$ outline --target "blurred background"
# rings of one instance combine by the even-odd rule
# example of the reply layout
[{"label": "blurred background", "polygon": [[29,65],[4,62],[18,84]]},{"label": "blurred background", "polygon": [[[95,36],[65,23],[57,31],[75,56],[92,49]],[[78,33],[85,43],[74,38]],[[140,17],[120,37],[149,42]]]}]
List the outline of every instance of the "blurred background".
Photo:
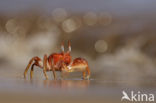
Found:
[{"label": "blurred background", "polygon": [[[32,90],[37,87],[39,89],[43,89],[45,84],[53,88],[65,86],[65,88],[85,87],[91,86],[86,93],[87,96],[93,88],[97,97],[104,96],[107,98],[105,93],[106,91],[110,93],[110,97],[116,97],[120,102],[120,96],[118,99],[118,94],[120,93],[120,89],[115,89],[116,96],[114,93],[114,88],[108,88],[110,85],[116,88],[121,86],[125,87],[129,86],[140,87],[144,87],[152,89],[156,86],[156,47],[155,49],[156,41],[156,1],[154,0],[106,0],[78,0],[80,1],[67,0],[4,0],[0,2],[0,90],[7,94],[6,90],[18,90],[8,93],[15,93],[22,90],[24,88]],[[91,81],[82,81],[80,80],[82,73],[73,73],[64,81],[60,80],[56,81],[41,81],[45,79],[41,69],[35,67],[34,78],[35,82],[32,82],[36,85],[28,84],[31,81],[23,82],[23,72],[29,61],[32,57],[37,56],[43,58],[44,54],[50,55],[51,53],[60,52],[60,45],[63,40],[66,44],[66,51],[67,49],[67,40],[71,41],[72,50],[71,54],[73,59],[77,57],[82,57],[88,60],[91,71]],[[61,90],[57,91],[54,92],[59,96],[64,95]],[[78,96],[83,100],[82,92],[81,92],[74,97]],[[53,79],[51,73],[47,73],[51,80]],[[98,101],[108,101],[102,97]],[[51,97],[47,97],[49,101],[51,102]],[[48,95],[48,93],[43,90],[42,92]],[[94,95],[91,95],[86,98],[94,97]],[[20,90],[17,89],[20,83]],[[73,91],[73,93],[77,93],[77,91]],[[60,77],[58,72],[58,79]],[[69,96],[73,94],[68,93]],[[87,102],[90,99],[86,99]],[[100,92],[101,88],[103,91]]]}]

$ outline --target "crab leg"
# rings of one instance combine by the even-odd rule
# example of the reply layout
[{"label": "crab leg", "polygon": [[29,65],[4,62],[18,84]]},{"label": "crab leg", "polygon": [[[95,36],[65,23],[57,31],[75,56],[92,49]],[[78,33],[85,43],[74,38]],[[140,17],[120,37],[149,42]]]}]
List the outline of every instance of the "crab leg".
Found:
[{"label": "crab leg", "polygon": [[34,63],[31,67],[30,75],[30,79],[34,78],[33,77],[33,74],[34,66],[37,64]]},{"label": "crab leg", "polygon": [[54,79],[57,79],[56,76],[55,70],[53,66],[51,64],[51,67],[53,74]]},{"label": "crab leg", "polygon": [[53,73],[54,79],[56,79],[56,75],[54,67],[52,63],[52,58],[54,57],[50,56],[52,57],[49,57],[48,61],[50,66],[50,70],[51,69]]},{"label": "crab leg", "polygon": [[45,77],[48,81],[48,77],[46,73],[47,67],[47,55],[44,55],[43,64],[43,72],[45,76]]},{"label": "crab leg", "polygon": [[84,79],[85,79],[86,73],[86,71],[84,71],[82,72],[83,78]]},{"label": "crab leg", "polygon": [[85,78],[89,79],[90,77],[90,70],[88,66],[87,67],[86,69],[87,73],[87,77]]},{"label": "crab leg", "polygon": [[26,80],[26,75],[33,61],[38,61],[42,60],[38,57],[33,57],[29,62],[24,72],[24,77]]}]

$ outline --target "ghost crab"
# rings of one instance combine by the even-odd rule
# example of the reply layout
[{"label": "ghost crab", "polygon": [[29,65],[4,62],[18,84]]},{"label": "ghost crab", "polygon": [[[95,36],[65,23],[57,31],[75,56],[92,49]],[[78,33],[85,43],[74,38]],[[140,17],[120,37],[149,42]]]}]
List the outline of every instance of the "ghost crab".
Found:
[{"label": "ghost crab", "polygon": [[[75,72],[82,72],[83,78],[84,79],[89,79],[90,77],[90,70],[88,64],[88,63],[85,59],[81,58],[76,58],[72,61],[70,53],[71,52],[71,48],[70,41],[68,41],[68,51],[66,52],[64,52],[64,44],[62,41],[61,48],[61,53],[53,53],[47,57],[47,54],[45,54],[43,60],[38,57],[37,56],[32,58],[29,62],[24,72],[24,77],[26,80],[26,75],[31,65],[30,78],[31,80],[33,77],[34,66],[36,66],[44,70],[43,71],[43,72],[46,79],[48,79],[48,77],[46,73],[46,72],[51,71],[52,71],[54,78],[55,79],[56,79],[56,75],[55,71],[60,71],[64,76],[64,73]],[[86,75],[87,72],[87,77]]]}]

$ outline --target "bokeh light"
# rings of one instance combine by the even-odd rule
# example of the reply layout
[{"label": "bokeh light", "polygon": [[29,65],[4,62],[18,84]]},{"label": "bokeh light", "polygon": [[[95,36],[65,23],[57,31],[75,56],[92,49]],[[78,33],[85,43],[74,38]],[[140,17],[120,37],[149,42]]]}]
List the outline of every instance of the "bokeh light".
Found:
[{"label": "bokeh light", "polygon": [[65,32],[70,33],[74,31],[78,28],[78,24],[77,23],[73,18],[70,18],[66,20],[62,23],[62,28]]},{"label": "bokeh light", "polygon": [[53,10],[52,13],[53,19],[57,22],[61,22],[67,18],[68,16],[68,14],[66,10],[62,8],[57,8]]},{"label": "bokeh light", "polygon": [[17,21],[14,19],[9,19],[6,24],[5,26],[8,33],[16,33],[18,28],[17,25]]},{"label": "bokeh light", "polygon": [[110,13],[106,12],[101,12],[99,15],[99,24],[101,24],[105,26],[110,25],[112,22],[112,17]]},{"label": "bokeh light", "polygon": [[98,17],[97,17],[96,13],[92,12],[87,12],[83,17],[84,23],[90,26],[95,25],[97,22]]},{"label": "bokeh light", "polygon": [[107,51],[108,46],[106,41],[102,40],[98,40],[97,42],[96,40],[95,47],[96,52],[101,53],[103,53]]}]

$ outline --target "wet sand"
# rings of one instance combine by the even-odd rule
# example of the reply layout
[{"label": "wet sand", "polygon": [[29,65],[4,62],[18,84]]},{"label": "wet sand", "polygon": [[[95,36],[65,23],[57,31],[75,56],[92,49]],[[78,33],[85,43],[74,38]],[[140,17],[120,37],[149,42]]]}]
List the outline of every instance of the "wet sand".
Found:
[{"label": "wet sand", "polygon": [[9,102],[16,103],[54,103],[58,102],[62,103],[119,103],[121,102],[122,92],[124,90],[128,92],[132,90],[135,91],[140,91],[146,93],[152,93],[156,94],[156,88],[152,87],[147,87],[142,85],[134,84],[129,85],[128,82],[122,81],[111,81],[93,80],[95,79],[87,80],[82,80],[80,79],[74,80],[31,80],[33,81],[28,80],[20,79],[22,80],[12,79],[0,79],[0,102],[3,103],[11,103]]}]

